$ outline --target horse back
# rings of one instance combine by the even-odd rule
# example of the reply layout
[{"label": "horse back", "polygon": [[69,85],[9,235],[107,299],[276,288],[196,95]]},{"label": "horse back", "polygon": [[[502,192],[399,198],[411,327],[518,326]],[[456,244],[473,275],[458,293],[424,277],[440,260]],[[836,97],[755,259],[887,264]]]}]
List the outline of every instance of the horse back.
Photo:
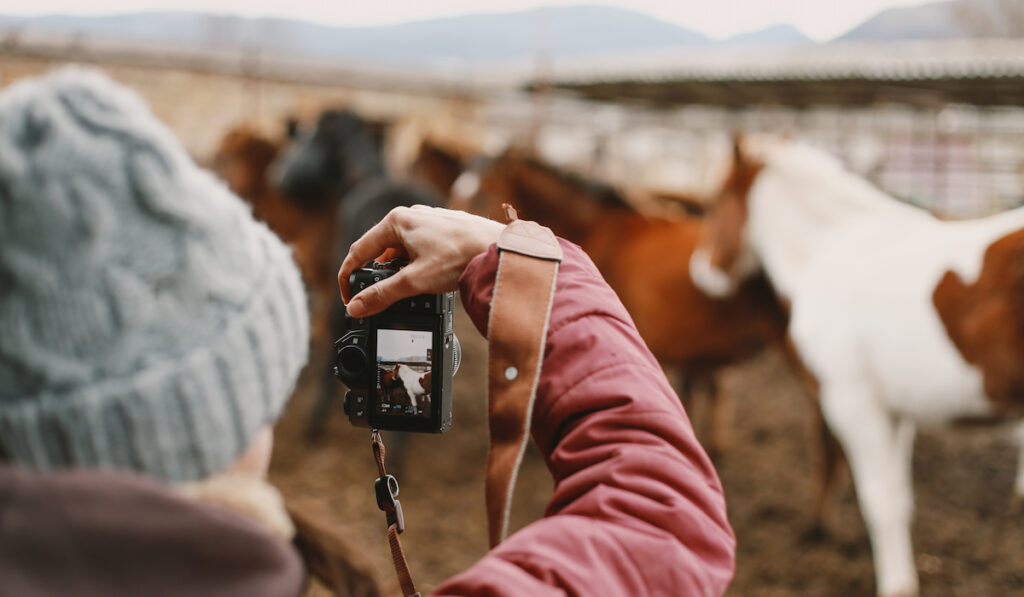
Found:
[{"label": "horse back", "polygon": [[843,384],[843,380],[866,379],[891,409],[924,420],[947,421],[959,418],[1024,411],[1024,290],[1024,230],[1005,234],[986,230],[983,221],[952,223],[935,221],[919,227],[863,221],[836,232],[811,261],[793,297],[792,335],[802,356],[822,381]]},{"label": "horse back", "polygon": [[724,299],[712,298],[698,288],[689,276],[689,262],[706,222],[696,217],[650,218],[637,213],[606,220],[592,230],[583,246],[608,282],[617,292],[651,350],[660,360],[680,366],[715,366],[735,361],[766,345],[781,341],[785,331],[787,314],[763,276],[756,276],[743,283],[734,295]]}]

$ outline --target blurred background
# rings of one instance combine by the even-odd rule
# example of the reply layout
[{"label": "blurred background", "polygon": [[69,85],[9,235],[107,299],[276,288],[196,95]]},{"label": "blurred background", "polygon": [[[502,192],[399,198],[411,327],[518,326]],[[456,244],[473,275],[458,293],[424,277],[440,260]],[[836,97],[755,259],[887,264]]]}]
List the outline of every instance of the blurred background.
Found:
[{"label": "blurred background", "polygon": [[[93,64],[139,92],[200,163],[213,169],[295,248],[315,305],[314,353],[279,430],[272,477],[288,498],[328,516],[375,563],[386,590],[396,593],[381,517],[373,500],[369,433],[349,426],[337,405],[341,384],[322,381],[329,354],[329,312],[336,299],[330,278],[340,261],[339,230],[331,208],[314,216],[282,214],[265,195],[274,183],[268,164],[304,130],[312,130],[325,109],[350,109],[375,132],[382,165],[393,177],[418,179],[444,198],[459,192],[457,177],[517,147],[566,178],[610,185],[659,216],[698,212],[727,171],[733,133],[771,132],[795,135],[840,157],[848,167],[894,196],[949,219],[980,217],[1024,204],[1024,0],[810,2],[797,0],[640,1],[571,5],[525,0],[343,3],[210,0],[200,2],[38,1],[0,8],[0,87],[66,63]],[[842,488],[823,534],[811,532],[812,473],[817,462],[806,394],[779,355],[769,350],[716,369],[712,391],[732,397],[724,416],[696,390],[688,410],[706,444],[712,444],[739,540],[738,573],[729,595],[871,595],[874,590],[870,548],[850,484]],[[1024,526],[1011,502],[1015,450],[1009,437],[989,432],[925,433],[915,453],[917,563],[924,595],[1012,595],[1024,592]],[[408,531],[403,537],[414,575],[426,591],[487,551],[481,476],[486,455],[485,344],[460,312],[457,331],[463,341],[464,365],[456,381],[455,429],[443,437],[394,438]],[[529,456],[518,488],[514,524],[520,527],[542,515],[552,482],[536,454]],[[694,389],[671,370],[681,389]]]}]

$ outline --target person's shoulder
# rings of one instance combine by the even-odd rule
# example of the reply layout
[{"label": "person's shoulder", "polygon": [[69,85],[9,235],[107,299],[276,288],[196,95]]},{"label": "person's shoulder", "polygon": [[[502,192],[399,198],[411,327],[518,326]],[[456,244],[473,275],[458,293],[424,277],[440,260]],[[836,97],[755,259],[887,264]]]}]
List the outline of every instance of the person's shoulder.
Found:
[{"label": "person's shoulder", "polygon": [[[244,593],[255,596],[297,593],[305,578],[305,570],[297,550],[253,519],[223,506],[186,497],[171,487],[143,477],[124,473],[86,470],[52,473],[42,473],[0,466],[0,559],[8,570],[36,571],[41,563],[33,560],[33,553],[45,551],[52,569],[84,570],[92,582],[108,583],[112,588],[137,576],[149,583],[169,583],[183,594],[204,594],[211,589],[241,583],[247,586],[251,577],[252,591]],[[41,581],[24,573],[21,581],[38,587]],[[23,545],[36,545],[40,550],[22,550]],[[259,589],[260,582],[269,589]]]}]

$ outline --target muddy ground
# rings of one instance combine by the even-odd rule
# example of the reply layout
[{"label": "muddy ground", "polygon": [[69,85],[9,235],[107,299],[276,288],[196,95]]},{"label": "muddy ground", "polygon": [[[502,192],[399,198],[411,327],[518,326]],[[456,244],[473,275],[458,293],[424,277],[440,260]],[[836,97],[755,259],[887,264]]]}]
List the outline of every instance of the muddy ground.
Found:
[{"label": "muddy ground", "polygon": [[[728,596],[870,596],[874,586],[869,543],[849,481],[843,484],[824,538],[813,538],[809,532],[813,465],[818,457],[810,451],[810,428],[806,397],[778,355],[766,353],[725,373],[724,386],[734,400],[733,447],[717,460],[739,546],[736,576]],[[996,596],[1024,594],[1024,513],[1011,500],[1016,451],[1006,430],[921,431],[914,458],[917,505],[914,540],[923,596]],[[471,565],[486,552],[486,524],[483,503],[483,473],[486,456],[485,345],[462,312],[455,327],[464,346],[464,360],[455,385],[455,422],[453,430],[442,436],[411,435],[408,440],[399,477],[408,529],[402,538],[418,588],[426,593],[447,577]],[[338,410],[329,420],[324,440],[312,445],[302,439],[302,430],[320,379],[314,374],[324,363],[312,363],[279,426],[272,478],[289,499],[329,519],[370,557],[389,596],[398,594],[384,532],[382,515],[376,508],[372,487],[375,473],[367,430],[352,428]],[[542,516],[552,483],[540,455],[532,450],[525,460],[518,487],[512,523],[516,529]],[[691,409],[700,430],[704,410],[700,400]],[[389,445],[392,461],[397,447],[393,438]]]}]

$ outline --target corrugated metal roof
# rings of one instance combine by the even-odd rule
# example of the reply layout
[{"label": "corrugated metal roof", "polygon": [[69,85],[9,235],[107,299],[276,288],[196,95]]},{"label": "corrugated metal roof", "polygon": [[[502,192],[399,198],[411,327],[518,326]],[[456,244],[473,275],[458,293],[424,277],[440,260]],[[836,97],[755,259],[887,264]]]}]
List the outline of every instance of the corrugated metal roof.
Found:
[{"label": "corrugated metal roof", "polygon": [[723,105],[777,104],[802,106],[823,104],[860,105],[886,101],[909,103],[933,103],[954,102],[984,105],[1024,105],[1024,40],[959,40],[939,42],[913,42],[874,44],[841,43],[780,48],[738,49],[710,53],[664,52],[642,56],[607,57],[599,61],[563,65],[555,70],[551,79],[556,88],[572,90],[587,97],[612,101],[638,100],[661,105],[704,103]]}]

